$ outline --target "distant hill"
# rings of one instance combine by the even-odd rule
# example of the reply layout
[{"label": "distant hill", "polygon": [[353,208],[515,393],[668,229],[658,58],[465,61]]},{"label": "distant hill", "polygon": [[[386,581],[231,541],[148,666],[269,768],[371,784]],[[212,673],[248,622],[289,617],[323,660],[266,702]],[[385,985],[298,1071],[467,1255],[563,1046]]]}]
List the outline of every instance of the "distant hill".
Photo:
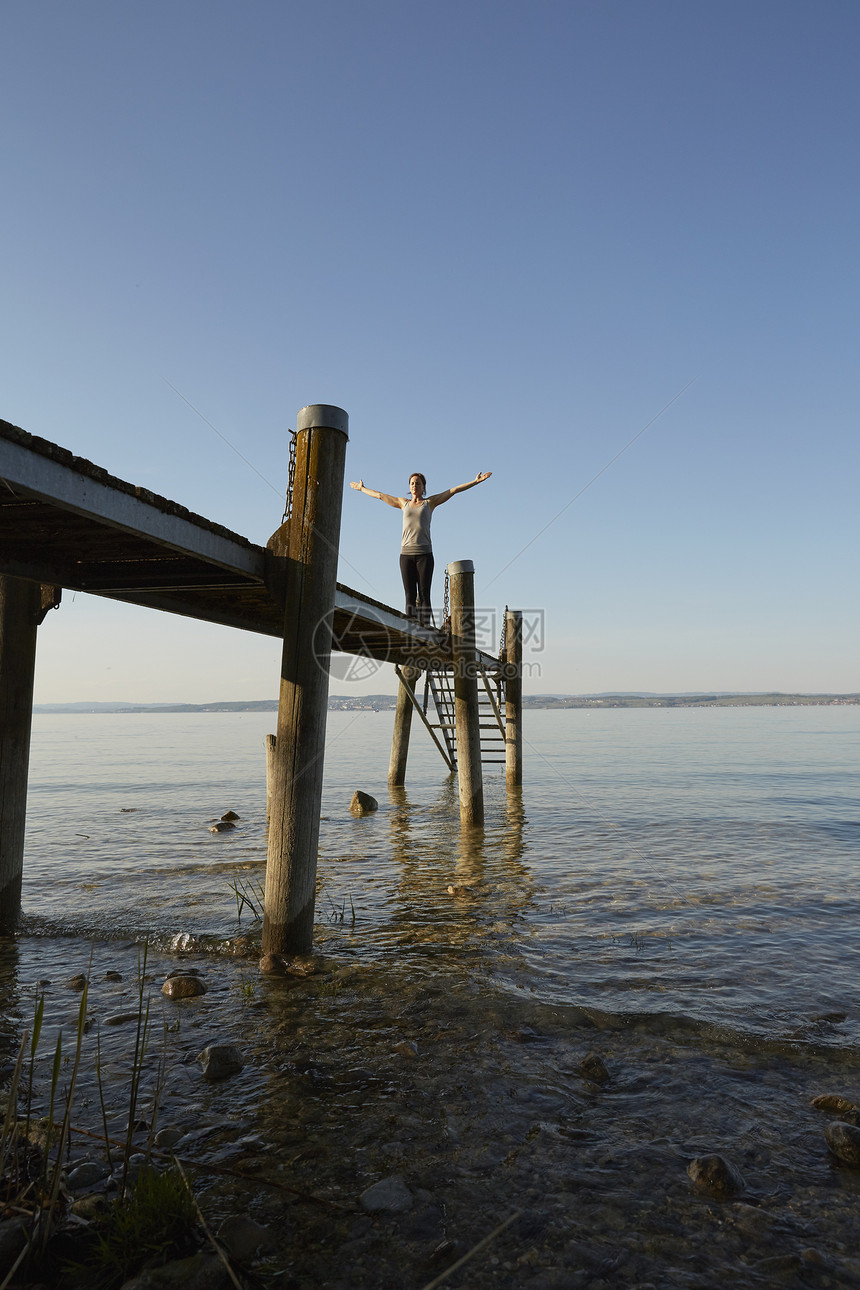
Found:
[{"label": "distant hill", "polygon": [[[753,706],[827,706],[860,704],[860,693],[830,693],[826,694],[729,692],[689,692],[674,694],[661,694],[645,692],[607,692],[595,694],[532,694],[523,697],[523,707],[532,709]],[[140,704],[96,701],[61,704],[36,704],[33,709],[34,714],[230,713],[257,712],[277,712],[277,699],[252,701],[220,701],[204,704]],[[329,696],[329,710],[392,710],[396,704],[396,696],[392,694],[358,695],[333,695]]]}]

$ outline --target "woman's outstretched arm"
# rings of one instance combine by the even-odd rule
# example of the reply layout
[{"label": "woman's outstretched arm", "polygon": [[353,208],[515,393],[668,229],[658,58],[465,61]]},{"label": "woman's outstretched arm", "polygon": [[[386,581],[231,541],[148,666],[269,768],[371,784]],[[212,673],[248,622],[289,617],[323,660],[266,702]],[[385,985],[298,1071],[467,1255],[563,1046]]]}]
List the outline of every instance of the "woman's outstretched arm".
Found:
[{"label": "woman's outstretched arm", "polygon": [[441,493],[432,495],[428,500],[432,509],[445,502],[455,495],[471,488],[483,482],[491,476],[493,472],[479,472],[474,479],[460,485],[455,486]]},{"label": "woman's outstretched arm", "polygon": [[350,485],[352,488],[369,496],[380,500],[397,509],[402,509],[404,499],[395,497],[376,490],[373,490],[365,487],[362,480],[357,481],[352,481]]}]

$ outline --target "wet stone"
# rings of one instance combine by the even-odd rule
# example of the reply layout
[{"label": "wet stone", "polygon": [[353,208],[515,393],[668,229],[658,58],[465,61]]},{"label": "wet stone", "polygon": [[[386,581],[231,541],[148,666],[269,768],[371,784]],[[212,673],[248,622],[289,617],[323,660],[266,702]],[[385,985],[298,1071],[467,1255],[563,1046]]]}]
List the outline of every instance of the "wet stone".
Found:
[{"label": "wet stone", "polygon": [[92,1220],[105,1212],[108,1204],[106,1197],[103,1192],[92,1192],[73,1201],[70,1206],[70,1212],[87,1220]]},{"label": "wet stone", "polygon": [[412,1207],[413,1197],[406,1185],[402,1175],[396,1174],[383,1179],[365,1190],[360,1197],[362,1206],[370,1212],[402,1213],[407,1211]]},{"label": "wet stone", "polygon": [[199,996],[206,993],[206,986],[197,976],[187,975],[176,975],[168,978],[162,986],[162,994],[171,999],[175,1000]]},{"label": "wet stone", "polygon": [[590,1052],[583,1058],[579,1068],[581,1073],[589,1080],[596,1084],[601,1085],[609,1082],[611,1077],[601,1057],[594,1052]]},{"label": "wet stone", "polygon": [[147,1269],[123,1284],[121,1290],[233,1290],[235,1284],[219,1256],[206,1250],[188,1258],[169,1263],[159,1268]]},{"label": "wet stone", "polygon": [[359,790],[355,790],[349,808],[351,813],[358,816],[362,816],[374,812],[378,809],[378,801],[370,795]]},{"label": "wet stone", "polygon": [[185,1136],[184,1131],[176,1126],[166,1126],[156,1133],[154,1143],[156,1147],[163,1150],[172,1148]]},{"label": "wet stone", "polygon": [[704,1194],[716,1199],[727,1199],[740,1194],[744,1190],[745,1184],[743,1177],[738,1169],[718,1153],[706,1156],[694,1158],[687,1168],[687,1173],[696,1189]]},{"label": "wet stone", "polygon": [[277,1243],[270,1229],[257,1223],[242,1214],[228,1217],[221,1225],[218,1232],[219,1240],[233,1258],[240,1262],[249,1262],[259,1252],[268,1252],[273,1250]]},{"label": "wet stone", "polygon": [[233,822],[238,820],[241,818],[236,812],[229,810],[221,816],[221,821],[226,822]]},{"label": "wet stone", "polygon": [[109,1175],[109,1171],[106,1165],[95,1161],[84,1161],[69,1172],[67,1179],[69,1189],[74,1192],[90,1189],[105,1183]]},{"label": "wet stone", "polygon": [[209,832],[214,833],[220,833],[229,831],[235,829],[235,824],[230,821],[224,820],[222,819],[209,827]]},{"label": "wet stone", "polygon": [[746,1237],[751,1240],[760,1240],[765,1239],[771,1235],[775,1224],[775,1219],[769,1212],[743,1202],[735,1202],[732,1211],[732,1218],[738,1230]]},{"label": "wet stone", "polygon": [[87,979],[86,975],[79,973],[69,979],[66,983],[69,988],[80,991],[84,989],[87,983]]},{"label": "wet stone", "polygon": [[860,1167],[860,1128],[840,1121],[836,1121],[828,1125],[825,1131],[825,1137],[829,1148],[840,1161],[856,1167]]},{"label": "wet stone", "polygon": [[243,1070],[244,1062],[237,1046],[224,1044],[207,1046],[196,1058],[202,1065],[202,1073],[205,1079],[212,1082],[224,1079]]},{"label": "wet stone", "polygon": [[417,1058],[418,1054],[418,1046],[414,1041],[408,1040],[404,1040],[395,1045],[394,1052],[399,1055],[406,1058]]},{"label": "wet stone", "polygon": [[824,1094],[811,1099],[811,1104],[815,1109],[840,1115],[846,1114],[857,1110],[856,1104],[843,1096],[835,1094]]},{"label": "wet stone", "polygon": [[140,1013],[136,1010],[116,1014],[112,1014],[103,1018],[102,1024],[105,1026],[117,1026],[128,1022],[137,1021]]},{"label": "wet stone", "polygon": [[21,1219],[13,1218],[0,1222],[0,1266],[5,1272],[26,1244],[27,1238]]},{"label": "wet stone", "polygon": [[110,981],[123,981],[123,976],[121,972],[110,970],[105,973],[104,979]]}]

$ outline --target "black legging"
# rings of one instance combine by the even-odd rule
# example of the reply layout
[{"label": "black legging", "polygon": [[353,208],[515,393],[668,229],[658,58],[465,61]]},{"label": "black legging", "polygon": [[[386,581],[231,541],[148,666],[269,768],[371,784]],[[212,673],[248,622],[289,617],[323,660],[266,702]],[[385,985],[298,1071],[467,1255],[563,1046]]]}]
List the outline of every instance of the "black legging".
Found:
[{"label": "black legging", "polygon": [[406,613],[408,617],[417,617],[423,625],[432,625],[431,596],[431,586],[434,567],[434,558],[431,552],[427,554],[411,555],[400,554],[400,567],[406,600]]}]

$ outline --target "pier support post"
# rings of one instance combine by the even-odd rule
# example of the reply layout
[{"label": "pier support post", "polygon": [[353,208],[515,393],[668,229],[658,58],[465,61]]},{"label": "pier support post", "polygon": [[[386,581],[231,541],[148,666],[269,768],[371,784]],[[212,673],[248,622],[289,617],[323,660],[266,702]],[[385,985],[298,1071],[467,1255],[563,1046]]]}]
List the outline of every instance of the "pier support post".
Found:
[{"label": "pier support post", "polygon": [[270,820],[275,768],[275,753],[277,738],[275,734],[268,733],[265,737],[266,761],[266,825],[268,829]]},{"label": "pier support post", "polygon": [[403,678],[399,683],[391,750],[388,783],[390,787],[402,787],[405,782],[407,761],[413,708],[413,704],[403,680],[414,690],[421,670],[404,665],[401,670]]},{"label": "pier support post", "polygon": [[522,785],[522,612],[507,610],[505,626],[505,732],[506,786],[509,791]]},{"label": "pier support post", "polygon": [[0,934],[7,935],[14,933],[19,918],[22,877],[37,628],[42,616],[41,584],[7,576],[0,576]]},{"label": "pier support post", "polygon": [[306,953],[312,944],[329,673],[348,418],[342,409],[326,405],[311,405],[298,412],[296,460],[289,539],[289,555],[278,719],[268,843],[262,946],[264,953]]},{"label": "pier support post", "polygon": [[484,826],[484,815],[475,634],[474,593],[474,567],[472,561],[465,560],[448,564],[451,627],[453,650],[456,738],[458,779],[461,825]]}]

